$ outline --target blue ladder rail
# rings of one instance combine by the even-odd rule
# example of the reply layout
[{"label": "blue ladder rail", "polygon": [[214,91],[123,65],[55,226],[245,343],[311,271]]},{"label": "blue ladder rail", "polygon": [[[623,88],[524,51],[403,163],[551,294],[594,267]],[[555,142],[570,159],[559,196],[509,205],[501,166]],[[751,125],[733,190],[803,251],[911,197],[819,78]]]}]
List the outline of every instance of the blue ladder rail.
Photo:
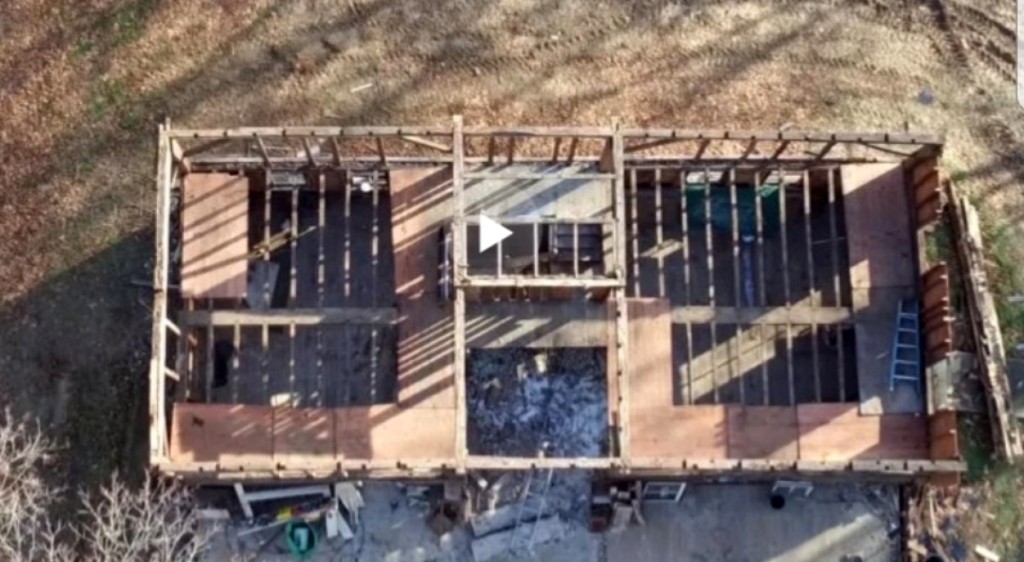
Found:
[{"label": "blue ladder rail", "polygon": [[917,301],[913,299],[904,299],[900,301],[896,317],[896,323],[890,365],[889,382],[890,392],[895,390],[897,383],[910,383],[914,385],[915,391],[919,391],[921,383],[921,356],[919,322],[919,310]]}]

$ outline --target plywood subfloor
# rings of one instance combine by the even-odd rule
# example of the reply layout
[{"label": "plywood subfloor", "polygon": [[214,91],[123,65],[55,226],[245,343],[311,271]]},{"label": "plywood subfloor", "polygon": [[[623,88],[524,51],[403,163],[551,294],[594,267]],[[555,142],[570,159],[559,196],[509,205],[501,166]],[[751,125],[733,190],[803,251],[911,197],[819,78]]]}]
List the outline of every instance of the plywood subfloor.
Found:
[{"label": "plywood subfloor", "polygon": [[727,406],[728,457],[736,459],[778,459],[795,460],[799,458],[797,413],[796,408],[785,406]]},{"label": "plywood subfloor", "polygon": [[252,465],[305,466],[346,459],[376,460],[450,459],[454,457],[455,409],[401,408],[394,405],[383,405],[328,409],[304,409],[214,404],[181,403],[175,406],[172,419],[171,458],[172,462],[215,462],[230,466]]},{"label": "plywood subfloor", "polygon": [[189,298],[244,298],[247,289],[246,278],[248,265],[249,183],[247,177],[215,173],[191,173],[184,177],[181,219],[182,239],[181,291],[183,296]]},{"label": "plywood subfloor", "polygon": [[912,235],[902,167],[899,163],[843,165],[841,169],[845,215],[849,254],[851,288],[856,289],[909,286],[914,283],[914,260]]},{"label": "plywood subfloor", "polygon": [[438,299],[438,267],[439,231],[452,217],[452,192],[450,167],[426,167],[390,171],[390,180],[396,297],[399,315],[398,334],[398,403],[406,407],[454,408],[454,325],[450,307]]},{"label": "plywood subfloor", "polygon": [[901,298],[912,297],[915,280],[914,249],[903,170],[899,164],[858,164],[841,166],[841,170],[850,261],[850,275],[856,328],[857,370],[861,413],[870,415],[920,413],[924,406],[921,392],[908,387],[898,387],[896,391],[890,391],[888,378],[897,309]]},{"label": "plywood subfloor", "polygon": [[894,414],[877,416],[861,415],[857,404],[807,404],[796,407],[800,432],[800,458],[806,460],[835,461],[854,459],[929,459],[927,418],[921,416]]}]

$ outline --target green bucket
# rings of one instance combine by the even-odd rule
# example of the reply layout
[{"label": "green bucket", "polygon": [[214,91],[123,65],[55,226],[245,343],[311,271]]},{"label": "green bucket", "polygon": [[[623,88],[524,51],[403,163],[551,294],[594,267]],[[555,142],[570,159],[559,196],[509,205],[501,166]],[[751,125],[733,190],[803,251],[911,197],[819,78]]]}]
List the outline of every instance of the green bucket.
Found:
[{"label": "green bucket", "polygon": [[308,523],[302,520],[295,520],[288,523],[285,528],[285,537],[288,548],[292,555],[299,560],[305,560],[311,557],[316,551],[318,539],[315,529]]}]

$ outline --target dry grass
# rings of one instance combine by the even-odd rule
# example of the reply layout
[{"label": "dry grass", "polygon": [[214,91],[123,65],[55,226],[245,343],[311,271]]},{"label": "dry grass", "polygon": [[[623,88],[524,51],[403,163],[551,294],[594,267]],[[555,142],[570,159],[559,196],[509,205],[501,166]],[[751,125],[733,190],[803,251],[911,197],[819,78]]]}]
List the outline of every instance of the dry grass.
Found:
[{"label": "dry grass", "polygon": [[[1000,224],[1020,224],[1024,211],[1021,181],[1024,131],[1012,82],[1014,3],[1008,0],[859,1],[767,0],[674,3],[667,0],[442,0],[427,3],[384,0],[259,1],[223,0],[7,0],[0,3],[0,289],[4,323],[0,339],[0,396],[51,421],[73,420],[72,444],[82,447],[73,472],[86,481],[134,459],[132,445],[142,438],[131,429],[144,413],[138,406],[146,354],[145,293],[128,288],[131,277],[147,277],[152,206],[153,126],[165,116],[182,125],[444,123],[457,111],[470,123],[595,124],[617,117],[626,124],[731,128],[774,128],[786,123],[825,129],[926,129],[947,138],[946,166],[957,173],[958,184],[980,197]],[[348,42],[342,53],[330,50],[322,40],[329,36]],[[1008,249],[1008,263],[1021,263],[1022,245]],[[924,89],[935,99],[922,103]]]}]

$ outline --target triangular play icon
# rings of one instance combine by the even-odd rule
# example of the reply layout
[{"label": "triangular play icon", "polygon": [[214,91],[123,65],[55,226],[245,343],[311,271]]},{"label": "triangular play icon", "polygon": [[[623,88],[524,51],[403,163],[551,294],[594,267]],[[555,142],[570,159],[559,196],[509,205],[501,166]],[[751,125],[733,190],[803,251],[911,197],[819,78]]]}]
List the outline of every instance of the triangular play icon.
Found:
[{"label": "triangular play icon", "polygon": [[512,235],[513,232],[481,213],[479,216],[480,235],[479,240],[479,252],[483,252],[495,245],[499,242]]}]

